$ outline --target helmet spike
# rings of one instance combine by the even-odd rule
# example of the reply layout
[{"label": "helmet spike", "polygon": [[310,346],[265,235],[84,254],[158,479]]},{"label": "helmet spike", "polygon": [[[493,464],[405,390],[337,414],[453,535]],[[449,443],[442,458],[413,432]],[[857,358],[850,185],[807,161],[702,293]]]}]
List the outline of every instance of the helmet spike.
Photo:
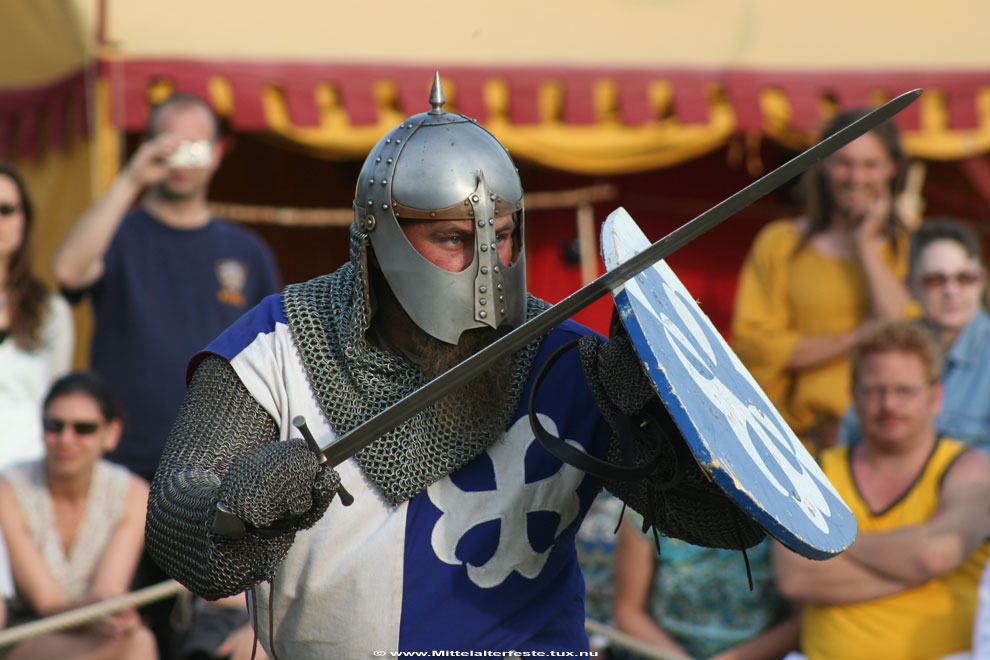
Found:
[{"label": "helmet spike", "polygon": [[443,90],[439,72],[436,70],[434,80],[430,95],[429,102],[431,103],[432,107],[430,114],[444,114],[445,112],[442,107],[446,102],[446,98]]}]

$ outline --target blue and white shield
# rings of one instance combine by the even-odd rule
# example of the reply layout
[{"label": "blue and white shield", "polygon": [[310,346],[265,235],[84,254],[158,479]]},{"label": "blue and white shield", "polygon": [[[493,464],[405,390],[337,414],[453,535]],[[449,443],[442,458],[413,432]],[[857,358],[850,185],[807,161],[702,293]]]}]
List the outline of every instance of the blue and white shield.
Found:
[{"label": "blue and white shield", "polygon": [[[668,265],[661,260],[612,292],[621,319],[653,384],[704,471],[748,514],[784,545],[809,558],[824,559],[841,552],[854,541],[857,528],[856,519],[789,426]],[[626,211],[620,208],[609,215],[602,229],[602,255],[608,271],[651,244]]]}]

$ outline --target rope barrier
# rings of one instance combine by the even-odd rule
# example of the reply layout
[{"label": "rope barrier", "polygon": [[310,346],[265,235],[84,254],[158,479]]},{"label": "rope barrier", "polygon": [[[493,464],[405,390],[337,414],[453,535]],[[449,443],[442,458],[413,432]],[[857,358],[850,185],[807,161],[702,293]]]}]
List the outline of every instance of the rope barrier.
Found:
[{"label": "rope barrier", "polygon": [[30,638],[77,626],[132,607],[137,607],[181,593],[186,589],[175,580],[168,580],[120,596],[84,606],[0,631],[0,648],[14,644]]},{"label": "rope barrier", "polygon": [[[84,606],[0,631],[0,648],[13,645],[25,640],[58,631],[79,626],[89,622],[126,609],[139,607],[152,602],[173,596],[185,591],[184,587],[174,580],[168,580],[120,596]],[[587,632],[604,637],[613,643],[635,652],[644,658],[651,660],[680,660],[676,656],[616,629],[601,623],[588,619],[585,624]]]},{"label": "rope barrier", "polygon": [[682,660],[682,656],[673,654],[621,631],[588,618],[585,623],[586,630],[591,634],[604,637],[613,643],[626,649],[633,651],[643,658],[651,660]]}]

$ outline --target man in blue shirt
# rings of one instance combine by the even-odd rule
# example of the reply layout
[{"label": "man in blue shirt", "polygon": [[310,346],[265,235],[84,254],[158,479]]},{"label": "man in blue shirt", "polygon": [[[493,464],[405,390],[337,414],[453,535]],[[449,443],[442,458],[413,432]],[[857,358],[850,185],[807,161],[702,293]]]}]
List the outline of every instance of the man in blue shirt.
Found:
[{"label": "man in blue shirt", "polygon": [[[193,354],[266,295],[280,289],[280,280],[273,257],[264,243],[252,232],[211,216],[206,203],[208,184],[221,159],[217,120],[208,104],[198,97],[183,94],[172,97],[154,109],[149,121],[148,137],[103,196],[77,220],[56,252],[53,266],[58,283],[76,300],[91,293],[96,322],[91,347],[91,367],[108,379],[122,400],[126,419],[120,446],[107,457],[150,481],[185,391],[185,365]],[[143,192],[139,207],[131,207]]]}]

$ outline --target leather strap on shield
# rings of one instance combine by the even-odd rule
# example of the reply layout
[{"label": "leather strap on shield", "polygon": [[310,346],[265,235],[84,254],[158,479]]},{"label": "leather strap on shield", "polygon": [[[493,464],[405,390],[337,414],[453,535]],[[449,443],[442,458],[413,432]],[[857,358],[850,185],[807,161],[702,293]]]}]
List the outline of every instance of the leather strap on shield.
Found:
[{"label": "leather strap on shield", "polygon": [[529,418],[534,434],[544,448],[557,458],[585,472],[605,480],[631,481],[648,478],[658,465],[662,455],[660,448],[644,463],[636,464],[633,452],[633,433],[643,434],[653,438],[664,435],[663,429],[659,421],[651,414],[645,411],[633,419],[622,415],[616,416],[616,423],[619,428],[613,429],[620,438],[625,465],[614,463],[594,457],[548,432],[542,425],[536,416],[535,403],[539,388],[550,369],[563,354],[577,346],[580,340],[574,340],[561,346],[549,357],[538,373],[530,394],[529,405]]}]

